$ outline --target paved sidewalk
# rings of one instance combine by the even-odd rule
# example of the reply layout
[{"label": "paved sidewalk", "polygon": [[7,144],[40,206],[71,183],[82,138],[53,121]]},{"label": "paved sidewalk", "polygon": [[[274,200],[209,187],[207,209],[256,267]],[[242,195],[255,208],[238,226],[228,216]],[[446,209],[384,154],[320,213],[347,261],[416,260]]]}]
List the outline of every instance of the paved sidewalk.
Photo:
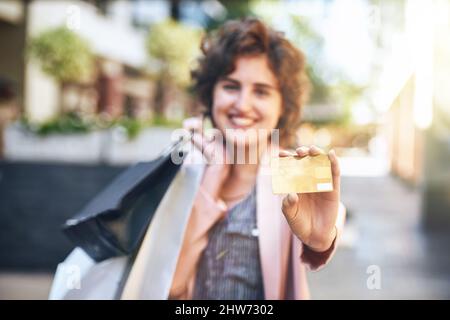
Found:
[{"label": "paved sidewalk", "polygon": [[38,299],[47,300],[53,276],[54,275],[45,273],[8,273],[0,273],[0,300],[11,300],[22,299],[27,300]]},{"label": "paved sidewalk", "polygon": [[[447,249],[450,242],[450,233],[425,232],[420,226],[420,197],[418,191],[406,186],[396,179],[389,176],[379,177],[342,177],[342,199],[348,209],[349,217],[342,244],[330,264],[320,271],[307,274],[313,299],[450,299],[450,256]],[[373,273],[366,273],[371,265],[378,266],[381,276],[381,290],[369,290],[366,281]]]}]

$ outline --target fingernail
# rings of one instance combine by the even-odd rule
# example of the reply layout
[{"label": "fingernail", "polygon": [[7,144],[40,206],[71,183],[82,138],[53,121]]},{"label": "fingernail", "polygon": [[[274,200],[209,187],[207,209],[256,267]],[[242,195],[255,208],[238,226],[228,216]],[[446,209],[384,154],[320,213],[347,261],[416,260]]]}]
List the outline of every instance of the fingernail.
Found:
[{"label": "fingernail", "polygon": [[290,205],[291,203],[291,205],[296,203],[297,197],[290,193],[289,195],[288,193],[288,201]]}]

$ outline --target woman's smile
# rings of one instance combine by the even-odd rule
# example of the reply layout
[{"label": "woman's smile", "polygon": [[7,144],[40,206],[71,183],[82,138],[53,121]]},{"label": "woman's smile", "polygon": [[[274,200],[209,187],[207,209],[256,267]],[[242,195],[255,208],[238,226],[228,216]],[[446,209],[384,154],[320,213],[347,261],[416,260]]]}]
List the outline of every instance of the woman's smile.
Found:
[{"label": "woman's smile", "polygon": [[257,123],[258,119],[254,117],[244,116],[246,115],[233,114],[229,114],[228,117],[230,123],[234,129],[249,129],[254,126],[253,125]]}]

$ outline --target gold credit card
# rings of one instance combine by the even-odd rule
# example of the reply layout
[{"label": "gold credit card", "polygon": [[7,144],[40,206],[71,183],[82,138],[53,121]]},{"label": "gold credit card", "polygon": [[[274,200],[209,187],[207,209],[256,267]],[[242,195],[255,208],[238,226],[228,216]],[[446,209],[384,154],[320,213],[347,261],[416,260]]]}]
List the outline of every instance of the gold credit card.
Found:
[{"label": "gold credit card", "polygon": [[333,190],[333,184],[330,159],[324,153],[323,155],[313,156],[307,156],[302,158],[294,156],[284,157],[275,157],[271,159],[272,190],[274,194],[301,193],[328,192]]}]

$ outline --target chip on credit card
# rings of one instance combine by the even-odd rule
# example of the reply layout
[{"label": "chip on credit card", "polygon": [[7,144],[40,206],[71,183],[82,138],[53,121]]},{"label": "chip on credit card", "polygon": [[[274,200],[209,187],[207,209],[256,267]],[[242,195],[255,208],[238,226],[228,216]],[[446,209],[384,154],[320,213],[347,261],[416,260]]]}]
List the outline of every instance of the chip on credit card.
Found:
[{"label": "chip on credit card", "polygon": [[296,156],[280,157],[275,157],[271,158],[272,189],[274,194],[301,193],[328,192],[333,190],[333,184],[331,166],[330,160],[326,154],[320,154],[322,155],[301,157]]}]

